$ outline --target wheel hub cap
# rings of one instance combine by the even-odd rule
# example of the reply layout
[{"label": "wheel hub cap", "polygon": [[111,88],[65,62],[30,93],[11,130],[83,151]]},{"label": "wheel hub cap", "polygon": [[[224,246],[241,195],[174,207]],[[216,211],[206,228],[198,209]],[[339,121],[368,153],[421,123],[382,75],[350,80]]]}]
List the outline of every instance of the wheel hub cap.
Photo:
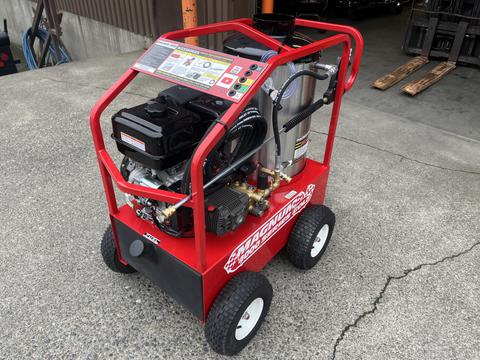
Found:
[{"label": "wheel hub cap", "polygon": [[329,230],[329,226],[328,224],[324,224],[318,233],[313,243],[313,245],[311,249],[311,257],[313,258],[317,256],[321,251],[324,247],[328,236]]},{"label": "wheel hub cap", "polygon": [[255,327],[262,313],[264,305],[264,300],[260,297],[253,300],[242,315],[238,323],[236,328],[235,335],[236,340],[242,340],[248,336]]}]

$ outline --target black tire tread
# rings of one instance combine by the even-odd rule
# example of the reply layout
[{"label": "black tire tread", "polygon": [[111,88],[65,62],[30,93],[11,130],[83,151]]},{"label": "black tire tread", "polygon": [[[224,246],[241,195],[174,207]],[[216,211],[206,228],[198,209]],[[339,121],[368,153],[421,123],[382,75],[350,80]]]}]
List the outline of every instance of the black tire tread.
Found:
[{"label": "black tire tread", "polygon": [[304,210],[296,221],[290,234],[286,249],[287,255],[290,261],[295,267],[306,270],[314,266],[320,257],[315,261],[311,258],[310,253],[312,245],[312,238],[320,230],[320,226],[326,222],[329,223],[331,227],[328,242],[335,224],[335,215],[329,208],[323,205],[312,205]]},{"label": "black tire tread", "polygon": [[253,337],[263,321],[264,317],[268,311],[273,291],[271,284],[266,277],[261,274],[253,272],[243,272],[231,279],[224,287],[215,301],[208,315],[207,321],[205,325],[205,336],[212,349],[218,353],[226,355],[233,355],[239,352],[243,347],[236,347],[230,343],[229,332],[232,331],[231,327],[236,325],[235,319],[245,303],[258,289],[266,289],[270,294],[270,301],[265,301],[264,306],[263,314],[258,321],[257,326],[247,337],[246,344]]},{"label": "black tire tread", "polygon": [[133,273],[137,271],[131,266],[126,266],[120,262],[116,249],[114,237],[111,225],[109,225],[105,231],[101,243],[101,252],[103,259],[105,263],[112,271],[120,273]]}]

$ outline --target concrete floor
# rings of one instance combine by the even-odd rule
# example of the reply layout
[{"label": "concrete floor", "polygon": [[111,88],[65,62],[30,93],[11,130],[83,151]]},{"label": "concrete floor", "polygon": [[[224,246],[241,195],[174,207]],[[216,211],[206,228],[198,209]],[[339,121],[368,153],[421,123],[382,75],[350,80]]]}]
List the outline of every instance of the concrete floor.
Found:
[{"label": "concrete floor", "polygon": [[[461,68],[415,99],[400,94],[399,85],[385,93],[370,89],[368,83],[409,58],[400,53],[401,34],[394,35],[403,19],[391,16],[358,23],[366,38],[366,50],[358,83],[344,101],[337,136],[326,202],[336,213],[337,225],[330,246],[320,263],[309,272],[297,271],[280,255],[263,272],[274,286],[274,299],[268,317],[253,342],[236,358],[243,359],[433,359],[472,359],[480,357],[480,274],[480,224],[480,141],[479,104],[473,97],[480,89],[478,69]],[[94,103],[138,54],[77,63],[0,78],[0,148],[4,170],[0,182],[0,278],[0,359],[35,358],[135,358],[221,358],[209,349],[198,321],[140,275],[117,275],[104,266],[99,251],[100,239],[107,222],[107,213],[88,125],[89,112]],[[156,94],[162,84],[142,76],[106,111],[105,132],[109,129],[108,117],[119,107],[134,105]],[[320,112],[314,117],[311,156],[320,158],[326,130],[326,113]]]}]

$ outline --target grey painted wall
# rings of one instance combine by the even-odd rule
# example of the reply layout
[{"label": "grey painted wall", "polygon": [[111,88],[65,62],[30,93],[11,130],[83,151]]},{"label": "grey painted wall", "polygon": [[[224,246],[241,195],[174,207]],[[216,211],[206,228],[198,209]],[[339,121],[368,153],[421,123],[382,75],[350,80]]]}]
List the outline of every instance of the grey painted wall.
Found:
[{"label": "grey painted wall", "polygon": [[[90,19],[66,12],[63,13],[62,27],[63,33],[62,40],[75,60],[99,57],[142,49],[148,46],[152,40],[144,36],[138,35],[128,31]],[[20,44],[23,32],[31,26],[33,15],[32,7],[36,5],[28,0],[0,0],[0,19],[3,25],[3,18],[7,19],[8,23],[10,38],[12,42]]]}]

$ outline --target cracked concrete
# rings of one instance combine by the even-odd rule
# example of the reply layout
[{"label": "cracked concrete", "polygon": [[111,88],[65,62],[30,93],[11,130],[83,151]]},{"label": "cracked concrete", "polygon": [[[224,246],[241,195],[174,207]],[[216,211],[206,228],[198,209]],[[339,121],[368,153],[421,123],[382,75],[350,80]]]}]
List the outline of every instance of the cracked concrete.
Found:
[{"label": "cracked concrete", "polygon": [[392,281],[400,280],[404,278],[414,272],[420,270],[425,267],[429,266],[435,266],[441,264],[447,260],[452,260],[469,253],[473,250],[480,245],[480,242],[477,242],[467,249],[456,254],[447,256],[439,260],[432,263],[426,263],[418,265],[410,269],[404,270],[402,274],[397,276],[389,276],[386,281],[384,285],[381,289],[378,295],[375,299],[372,304],[372,308],[364,312],[357,317],[353,323],[347,325],[342,331],[339,336],[336,340],[331,358],[333,360],[335,359],[337,354],[337,350],[341,343],[352,328],[358,327],[360,322],[366,317],[374,314],[378,310],[378,306]]},{"label": "cracked concrete", "polygon": [[[401,161],[406,160],[411,161],[427,166],[434,167],[439,169],[451,171],[464,173],[469,174],[480,175],[480,172],[466,170],[460,169],[455,169],[434,164],[426,162],[411,158],[407,156],[397,153],[384,149],[365,143],[342,136],[336,136],[334,138],[344,140],[352,142],[361,145],[369,147],[373,149],[391,154],[399,157]],[[318,134],[327,135],[327,133],[314,130],[310,130],[313,132]]]},{"label": "cracked concrete", "polygon": [[[274,287],[274,299],[265,323],[258,334],[237,359],[413,359],[478,359],[480,332],[479,297],[480,176],[478,126],[479,103],[472,100],[472,83],[478,86],[479,74],[460,68],[459,73],[473,77],[463,88],[456,77],[445,79],[414,99],[400,96],[394,88],[384,94],[368,88],[368,82],[407,59],[371,28],[386,25],[392,18],[359,23],[366,36],[367,51],[358,85],[344,99],[334,151],[326,201],[336,214],[337,222],[330,246],[319,264],[309,272],[297,271],[280,254],[263,271]],[[0,183],[0,232],[3,236],[0,245],[0,359],[55,358],[116,358],[121,359],[170,358],[219,359],[204,341],[202,324],[140,275],[123,276],[107,271],[99,254],[99,242],[108,219],[88,125],[89,111],[95,102],[139,54],[128,54],[117,57],[82,62],[0,78],[0,109],[0,148],[4,170]],[[109,132],[108,116],[121,107],[135,105],[157,94],[166,84],[142,75],[108,108],[104,118],[105,133]],[[321,160],[327,125],[328,108],[314,116],[310,156]],[[383,58],[378,56],[382,45],[388,50]],[[107,145],[114,155],[114,143],[107,140]],[[456,97],[445,96],[455,90]]]}]

